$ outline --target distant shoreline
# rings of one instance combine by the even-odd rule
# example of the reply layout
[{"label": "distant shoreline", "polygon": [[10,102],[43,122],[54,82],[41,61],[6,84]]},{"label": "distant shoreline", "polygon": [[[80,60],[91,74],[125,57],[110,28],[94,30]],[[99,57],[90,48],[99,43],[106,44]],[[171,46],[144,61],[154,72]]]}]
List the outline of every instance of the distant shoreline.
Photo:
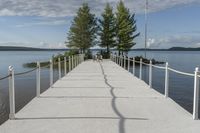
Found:
[{"label": "distant shoreline", "polygon": [[53,49],[39,48],[26,47],[22,47],[10,46],[0,46],[0,51],[66,51],[70,50],[66,48],[67,49]]},{"label": "distant shoreline", "polygon": [[[9,46],[0,46],[0,51],[66,51],[70,50],[66,48],[67,49],[53,49],[39,48],[25,47]],[[146,49],[146,51],[200,51],[200,47],[196,48],[192,48],[180,47],[171,47],[173,48],[165,49]],[[140,48],[136,49],[132,49],[129,51],[145,51],[145,49],[143,48]],[[95,51],[101,50],[103,49],[92,49],[90,50]],[[117,49],[113,49],[110,51],[114,51]]]}]

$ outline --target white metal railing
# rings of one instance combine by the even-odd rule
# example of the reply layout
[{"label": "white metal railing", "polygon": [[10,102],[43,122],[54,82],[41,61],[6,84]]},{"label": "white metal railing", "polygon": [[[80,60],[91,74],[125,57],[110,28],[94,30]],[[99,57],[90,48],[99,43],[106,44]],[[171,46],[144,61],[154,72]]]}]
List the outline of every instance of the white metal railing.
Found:
[{"label": "white metal railing", "polygon": [[[199,107],[199,82],[200,74],[198,66],[197,68],[196,68],[194,73],[189,73],[180,71],[169,67],[168,61],[167,63],[166,61],[165,66],[161,66],[155,65],[152,64],[152,60],[151,59],[149,64],[148,64],[142,61],[142,57],[140,60],[141,61],[136,61],[134,57],[131,61],[130,57],[123,56],[119,56],[111,54],[111,60],[113,61],[120,66],[125,69],[127,68],[127,71],[130,72],[130,61],[134,62],[133,63],[132,72],[135,77],[135,63],[138,63],[140,67],[139,68],[139,77],[142,81],[142,69],[143,65],[145,65],[149,67],[149,87],[152,88],[152,67],[160,69],[165,71],[165,95],[164,93],[165,98],[168,98],[169,94],[169,71],[179,74],[192,77],[194,78],[194,88],[193,105],[193,119],[196,120],[198,119]],[[128,65],[126,68],[126,61],[128,61]]]},{"label": "white metal railing", "polygon": [[26,74],[32,72],[36,70],[36,97],[40,97],[41,91],[40,85],[41,86],[40,80],[41,82],[40,75],[41,68],[48,68],[49,66],[50,78],[50,87],[53,88],[53,65],[58,65],[58,66],[59,79],[61,79],[61,62],[65,63],[64,64],[64,70],[65,76],[67,73],[67,61],[68,63],[68,72],[69,72],[75,68],[77,66],[84,61],[84,54],[79,54],[77,55],[69,56],[67,60],[66,56],[62,62],[60,58],[58,58],[58,63],[54,63],[52,59],[49,61],[49,65],[42,67],[40,62],[37,62],[37,64],[36,68],[33,69],[25,72],[20,73],[16,73],[14,72],[14,68],[11,66],[9,66],[8,71],[8,75],[4,77],[0,78],[0,80],[3,80],[7,78],[9,79],[9,104],[10,110],[9,115],[9,119],[14,120],[15,118],[15,79],[14,81],[15,76]]}]

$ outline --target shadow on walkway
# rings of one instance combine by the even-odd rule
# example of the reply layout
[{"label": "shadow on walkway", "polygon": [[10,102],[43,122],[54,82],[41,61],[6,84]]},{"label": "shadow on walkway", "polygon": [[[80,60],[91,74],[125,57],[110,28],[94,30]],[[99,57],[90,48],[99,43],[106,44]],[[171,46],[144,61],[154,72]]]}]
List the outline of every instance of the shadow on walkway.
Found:
[{"label": "shadow on walkway", "polygon": [[[130,119],[131,118],[127,118],[123,116],[117,108],[116,101],[117,98],[119,98],[115,96],[114,91],[115,88],[110,84],[108,82],[107,75],[105,73],[102,63],[100,63],[101,68],[102,72],[102,73],[104,76],[105,83],[109,86],[111,90],[110,91],[110,92],[112,96],[112,107],[114,111],[119,118],[119,133],[125,133],[125,121],[126,119]],[[141,120],[147,120],[149,119],[143,118],[136,118],[134,119]]]}]

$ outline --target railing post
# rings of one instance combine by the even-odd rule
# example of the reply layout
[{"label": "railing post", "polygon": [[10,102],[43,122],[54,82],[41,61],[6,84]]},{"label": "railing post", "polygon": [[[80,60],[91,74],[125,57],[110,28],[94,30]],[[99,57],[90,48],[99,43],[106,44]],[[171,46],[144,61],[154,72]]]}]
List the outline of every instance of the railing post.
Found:
[{"label": "railing post", "polygon": [[78,64],[82,63],[80,61],[80,57],[81,55],[79,53],[78,58]]},{"label": "railing post", "polygon": [[140,60],[140,71],[139,78],[142,79],[142,57]]},{"label": "railing post", "polygon": [[54,61],[50,60],[50,87],[52,87],[53,83],[53,62]]},{"label": "railing post", "polygon": [[115,55],[115,62],[117,65],[117,55]]},{"label": "railing post", "polygon": [[130,58],[128,56],[127,60],[128,58],[128,73],[130,70]]},{"label": "railing post", "polygon": [[78,55],[76,55],[76,66],[78,66]]},{"label": "railing post", "polygon": [[119,66],[121,66],[121,54],[119,57]]},{"label": "railing post", "polygon": [[169,68],[168,70],[169,65],[167,61],[166,63],[165,74],[165,98],[168,98],[169,90]]},{"label": "railing post", "polygon": [[134,77],[135,75],[135,58],[133,58],[133,71],[132,69],[133,72]]},{"label": "railing post", "polygon": [[82,62],[84,62],[85,58],[84,60],[85,54],[82,54]]},{"label": "railing post", "polygon": [[124,54],[124,68],[126,71],[126,56]]},{"label": "railing post", "polygon": [[67,73],[67,60],[65,56],[64,58],[64,70],[65,76]]},{"label": "railing post", "polygon": [[68,64],[69,66],[68,65],[69,69],[69,73],[71,70],[71,57],[69,55],[68,60]]},{"label": "railing post", "polygon": [[79,65],[79,53],[77,56],[77,65]]},{"label": "railing post", "polygon": [[59,79],[61,79],[61,65],[60,56],[58,59],[58,69],[59,75]]},{"label": "railing post", "polygon": [[149,67],[149,87],[152,88],[152,60],[150,60]]},{"label": "railing post", "polygon": [[117,56],[117,63],[119,66],[119,56]]},{"label": "railing post", "polygon": [[194,90],[193,105],[193,119],[196,120],[198,119],[198,115],[199,101],[199,77],[198,76],[199,72],[199,68],[198,67],[195,69],[194,82]]},{"label": "railing post", "polygon": [[78,55],[76,55],[76,66],[78,66]]},{"label": "railing post", "polygon": [[73,54],[71,58],[72,62],[71,68],[73,69],[74,67],[74,57]]},{"label": "railing post", "polygon": [[77,63],[77,55],[75,55],[75,66],[76,68],[78,64]]},{"label": "railing post", "polygon": [[77,67],[76,66],[76,55],[73,56],[74,67],[73,68]]},{"label": "railing post", "polygon": [[121,67],[123,67],[123,56],[121,56]]},{"label": "railing post", "polygon": [[40,95],[40,62],[37,62],[37,69],[36,73],[37,77],[36,78],[37,82],[35,83],[37,84],[36,87],[37,85],[36,92],[36,96],[39,97]]},{"label": "railing post", "polygon": [[13,120],[14,118],[15,120],[15,92],[14,77],[14,70],[12,66],[9,66],[8,71],[9,76],[10,74],[9,79],[9,102],[10,108],[9,119]]}]

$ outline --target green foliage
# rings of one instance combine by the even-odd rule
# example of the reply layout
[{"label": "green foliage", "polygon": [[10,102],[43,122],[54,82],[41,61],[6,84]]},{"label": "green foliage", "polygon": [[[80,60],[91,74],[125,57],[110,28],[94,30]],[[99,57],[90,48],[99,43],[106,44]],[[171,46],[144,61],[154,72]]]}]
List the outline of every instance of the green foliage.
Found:
[{"label": "green foliage", "polygon": [[67,57],[70,56],[74,55],[79,54],[79,51],[76,49],[70,49],[70,50],[65,52],[64,55],[65,56]]},{"label": "green foliage", "polygon": [[102,14],[102,19],[99,20],[99,30],[100,42],[100,46],[102,47],[106,47],[106,51],[107,53],[104,52],[104,55],[107,54],[106,56],[109,56],[110,52],[110,48],[112,48],[116,46],[116,42],[115,39],[116,35],[116,31],[115,31],[116,29],[115,18],[112,7],[111,7],[108,2],[105,8],[103,13]]},{"label": "green foliage", "polygon": [[121,1],[118,3],[116,16],[117,34],[117,43],[118,41],[117,49],[120,51],[125,52],[127,53],[136,43],[135,44],[134,40],[138,35],[139,37],[139,33],[135,34],[137,27],[136,29],[136,25],[135,14],[130,14],[130,12],[128,8],[126,8],[123,2],[123,1],[119,0]]},{"label": "green foliage", "polygon": [[86,52],[84,51],[88,49],[93,46],[94,46],[96,37],[96,29],[97,31],[96,20],[95,15],[90,13],[90,9],[87,3],[84,3],[79,9],[76,16],[75,17],[70,28],[70,30],[68,36],[69,43],[67,45],[68,47],[74,49],[78,49],[82,51],[80,52]]},{"label": "green foliage", "polygon": [[92,59],[92,54],[91,50],[88,49],[85,53],[85,57],[83,58],[88,59]]},{"label": "green foliage", "polygon": [[108,52],[104,50],[101,50],[100,53],[102,55],[103,59],[109,59],[110,58],[110,54],[106,53]]}]

